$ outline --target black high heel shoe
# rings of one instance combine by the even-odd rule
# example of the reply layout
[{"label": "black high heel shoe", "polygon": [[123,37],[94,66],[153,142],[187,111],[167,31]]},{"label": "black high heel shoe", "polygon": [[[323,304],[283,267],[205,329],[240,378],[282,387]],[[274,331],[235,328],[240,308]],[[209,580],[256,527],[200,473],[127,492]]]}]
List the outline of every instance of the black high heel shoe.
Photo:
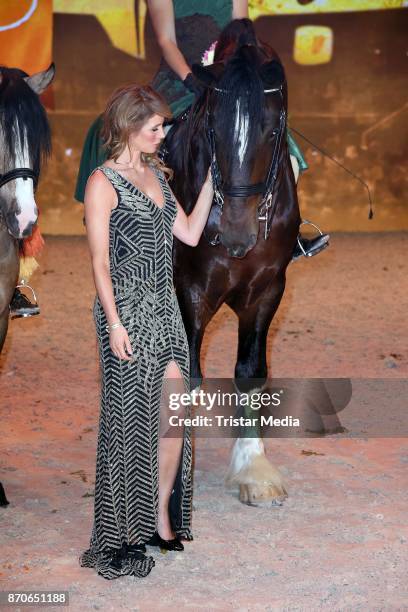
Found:
[{"label": "black high heel shoe", "polygon": [[170,551],[183,551],[184,547],[181,541],[177,537],[170,540],[166,540],[161,537],[157,530],[150,539],[146,543],[146,545],[155,546],[160,547],[160,551],[164,554]]},{"label": "black high heel shoe", "polygon": [[128,551],[132,553],[135,552],[136,552],[146,553],[146,548],[144,544],[137,544],[135,545],[128,545]]}]

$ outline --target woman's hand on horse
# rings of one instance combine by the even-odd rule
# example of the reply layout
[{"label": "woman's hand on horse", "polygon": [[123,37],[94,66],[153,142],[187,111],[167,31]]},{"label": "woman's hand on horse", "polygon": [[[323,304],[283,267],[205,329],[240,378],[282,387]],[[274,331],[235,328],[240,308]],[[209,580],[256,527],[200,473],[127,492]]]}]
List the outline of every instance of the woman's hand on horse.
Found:
[{"label": "woman's hand on horse", "polygon": [[127,331],[123,326],[122,326],[115,329],[110,332],[110,346],[113,353],[120,359],[129,361],[133,359],[131,346]]}]

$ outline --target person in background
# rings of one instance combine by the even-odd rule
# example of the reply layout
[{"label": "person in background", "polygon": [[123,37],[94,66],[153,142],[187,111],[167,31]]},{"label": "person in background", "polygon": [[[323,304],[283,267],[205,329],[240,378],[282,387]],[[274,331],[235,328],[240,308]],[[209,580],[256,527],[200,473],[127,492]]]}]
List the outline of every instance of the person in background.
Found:
[{"label": "person in background", "polygon": [[[202,92],[202,87],[192,73],[191,66],[195,63],[200,63],[204,53],[222,34],[224,41],[229,38],[231,42],[238,41],[240,32],[253,23],[248,20],[248,0],[147,0],[149,12],[158,43],[162,51],[162,58],[158,69],[150,85],[165,98],[175,118],[187,111],[194,101]],[[84,144],[74,198],[83,203],[85,184],[93,169],[106,160],[100,134],[102,121],[100,115],[90,127]],[[321,234],[309,240],[299,233],[293,254],[293,261],[303,256],[314,256],[328,246],[329,234]],[[287,136],[292,165],[296,181],[300,173],[309,167],[289,130]]]}]

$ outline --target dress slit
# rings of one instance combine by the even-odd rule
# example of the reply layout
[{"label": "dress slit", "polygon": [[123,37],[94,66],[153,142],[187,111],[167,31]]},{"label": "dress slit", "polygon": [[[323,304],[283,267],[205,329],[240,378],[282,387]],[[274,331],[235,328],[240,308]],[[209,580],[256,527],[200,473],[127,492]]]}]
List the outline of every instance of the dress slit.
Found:
[{"label": "dress slit", "polygon": [[[176,416],[180,419],[188,415],[188,411],[185,406],[179,404],[178,410],[172,410],[170,403],[170,395],[175,393],[179,399],[181,394],[189,393],[189,384],[184,375],[181,367],[176,359],[173,357],[167,361],[165,366],[161,381],[160,402],[160,408],[158,420],[157,455],[157,470],[158,476],[157,485],[159,488],[160,460],[160,440],[163,438],[169,438],[184,437],[185,433],[185,429],[184,425],[170,425],[170,417]],[[183,466],[187,450],[183,441],[179,450],[179,458],[176,473],[172,485],[172,489],[169,501],[169,510],[170,522],[173,530],[177,532],[177,526],[180,521],[181,490]],[[170,365],[175,365],[178,371],[179,377],[166,376]],[[173,394],[172,405],[175,406],[176,399]],[[156,507],[156,522],[157,520],[157,505]],[[159,493],[157,490],[157,501]]]}]

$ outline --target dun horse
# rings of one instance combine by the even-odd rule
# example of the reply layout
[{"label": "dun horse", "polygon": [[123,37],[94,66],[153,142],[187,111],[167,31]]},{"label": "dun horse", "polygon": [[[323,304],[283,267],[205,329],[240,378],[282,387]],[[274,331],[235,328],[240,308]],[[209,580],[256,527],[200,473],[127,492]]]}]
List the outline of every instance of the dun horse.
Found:
[{"label": "dun horse", "polygon": [[[285,287],[285,275],[298,234],[300,219],[295,180],[290,160],[286,136],[287,86],[284,69],[276,53],[272,51],[267,55],[253,35],[238,44],[233,55],[208,67],[194,66],[194,74],[207,88],[192,108],[187,119],[178,123],[169,133],[166,142],[168,165],[175,170],[173,190],[189,214],[205,179],[206,170],[211,162],[215,197],[204,233],[197,247],[193,249],[175,240],[174,261],[175,286],[189,341],[191,356],[191,376],[199,385],[202,380],[200,364],[200,349],[206,326],[223,303],[227,303],[239,318],[239,340],[234,382],[238,391],[248,393],[263,385],[267,376],[266,347],[268,329],[280,303]],[[243,437],[236,439],[227,481],[240,486],[240,500],[249,503],[285,497],[286,493],[278,472],[266,458],[262,440],[258,437]]]},{"label": "dun horse", "polygon": [[8,328],[9,306],[17,281],[19,266],[19,240],[29,236],[37,220],[38,212],[34,195],[41,168],[41,163],[50,151],[50,130],[45,110],[38,96],[43,92],[52,80],[55,72],[53,63],[48,69],[31,76],[16,68],[0,67],[0,263],[0,352],[3,346]]}]

